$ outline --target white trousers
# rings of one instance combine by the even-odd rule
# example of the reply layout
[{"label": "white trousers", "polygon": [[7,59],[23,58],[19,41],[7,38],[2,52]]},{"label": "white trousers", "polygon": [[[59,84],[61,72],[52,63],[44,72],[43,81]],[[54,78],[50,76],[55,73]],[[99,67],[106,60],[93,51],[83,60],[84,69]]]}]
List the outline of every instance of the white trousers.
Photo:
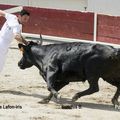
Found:
[{"label": "white trousers", "polygon": [[0,73],[3,69],[6,57],[8,50],[8,46],[9,48],[8,44],[5,43],[6,40],[2,39],[0,35]]}]

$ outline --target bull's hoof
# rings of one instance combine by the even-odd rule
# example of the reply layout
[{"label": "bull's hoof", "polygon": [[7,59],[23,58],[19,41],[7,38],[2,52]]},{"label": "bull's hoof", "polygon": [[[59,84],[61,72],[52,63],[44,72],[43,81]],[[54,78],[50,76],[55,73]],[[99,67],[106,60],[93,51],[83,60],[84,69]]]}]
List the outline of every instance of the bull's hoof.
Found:
[{"label": "bull's hoof", "polygon": [[61,95],[59,93],[56,99],[55,97],[55,101],[58,103],[61,102]]},{"label": "bull's hoof", "polygon": [[59,99],[61,99],[61,95],[59,93],[57,96],[57,99],[61,100]]},{"label": "bull's hoof", "polygon": [[77,101],[79,97],[78,94],[75,94],[75,96],[73,96],[72,101],[73,102]]},{"label": "bull's hoof", "polygon": [[116,110],[120,110],[120,105],[114,105],[115,109]]},{"label": "bull's hoof", "polygon": [[57,99],[59,98],[59,94],[57,92],[53,94],[54,98]]},{"label": "bull's hoof", "polygon": [[119,103],[117,99],[113,98],[112,101],[113,104],[116,110],[120,110],[120,106]]},{"label": "bull's hoof", "polygon": [[48,104],[50,100],[46,99],[44,99],[38,102],[40,104]]}]

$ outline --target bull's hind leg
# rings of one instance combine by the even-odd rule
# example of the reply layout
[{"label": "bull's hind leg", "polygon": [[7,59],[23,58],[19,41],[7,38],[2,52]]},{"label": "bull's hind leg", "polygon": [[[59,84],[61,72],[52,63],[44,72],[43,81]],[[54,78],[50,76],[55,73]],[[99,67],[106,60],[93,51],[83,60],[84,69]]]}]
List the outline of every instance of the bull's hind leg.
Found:
[{"label": "bull's hind leg", "polygon": [[117,87],[117,90],[113,98],[112,97],[112,102],[115,108],[116,109],[120,109],[120,106],[118,100],[120,93],[120,88]]},{"label": "bull's hind leg", "polygon": [[77,100],[79,98],[86,95],[90,95],[91,94],[99,91],[98,80],[99,79],[90,79],[88,80],[89,86],[90,87],[86,90],[81,92],[76,93],[73,97],[72,100],[73,102]]}]

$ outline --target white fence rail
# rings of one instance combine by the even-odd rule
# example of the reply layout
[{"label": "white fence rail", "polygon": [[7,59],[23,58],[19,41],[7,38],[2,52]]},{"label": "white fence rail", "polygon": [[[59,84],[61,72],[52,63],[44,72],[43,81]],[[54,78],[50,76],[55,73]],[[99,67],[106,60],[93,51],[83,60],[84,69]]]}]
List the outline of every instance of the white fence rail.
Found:
[{"label": "white fence rail", "polygon": [[40,35],[36,34],[22,33],[23,37],[28,40],[33,40],[31,41],[38,40],[38,41],[42,40],[42,42],[56,43],[69,42],[82,42],[93,43],[97,43],[106,45],[110,45],[116,47],[120,47],[120,45],[116,44],[107,43],[103,42],[99,42],[90,40],[74,39],[70,38],[58,37],[55,36],[41,35],[41,37],[40,39]]}]

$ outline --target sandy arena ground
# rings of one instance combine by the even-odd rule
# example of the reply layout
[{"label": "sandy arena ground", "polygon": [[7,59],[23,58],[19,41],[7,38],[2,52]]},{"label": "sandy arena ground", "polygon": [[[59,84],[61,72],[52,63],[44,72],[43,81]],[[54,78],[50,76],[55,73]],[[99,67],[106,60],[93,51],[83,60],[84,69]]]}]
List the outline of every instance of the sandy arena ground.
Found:
[{"label": "sandy arena ground", "polygon": [[[11,45],[11,46],[8,53],[7,58],[4,69],[1,74],[0,77],[0,120],[120,120],[120,112],[115,110],[114,109],[111,103],[111,99],[113,96],[116,90],[116,88],[107,83],[101,79],[100,79],[99,83],[100,87],[100,91],[97,93],[87,96],[83,97],[76,102],[82,105],[81,109],[61,109],[60,105],[56,103],[54,99],[48,104],[39,104],[38,102],[42,99],[46,97],[49,93],[46,88],[46,84],[40,75],[38,69],[34,67],[24,70],[19,69],[17,65],[17,64],[20,59],[22,55],[22,54],[17,48],[17,44],[15,40]],[[61,97],[62,95],[61,103],[68,103],[76,92],[81,91],[88,88],[88,86],[87,82],[85,83],[71,83],[60,91]]]}]

